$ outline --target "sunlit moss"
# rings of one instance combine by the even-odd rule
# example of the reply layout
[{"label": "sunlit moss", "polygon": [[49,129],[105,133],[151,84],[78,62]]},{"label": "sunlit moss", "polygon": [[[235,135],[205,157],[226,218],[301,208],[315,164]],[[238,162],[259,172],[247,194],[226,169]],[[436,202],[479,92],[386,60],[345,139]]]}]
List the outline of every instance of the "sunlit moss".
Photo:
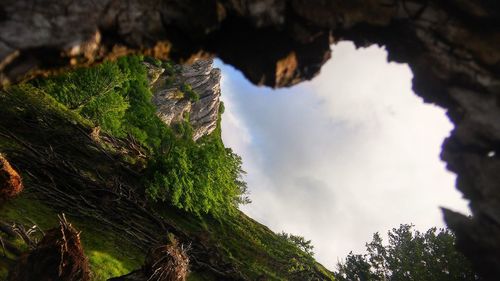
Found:
[{"label": "sunlit moss", "polygon": [[[103,230],[101,225],[93,221],[93,219],[84,220],[67,216],[68,220],[74,225],[77,230],[81,231],[81,237],[84,250],[88,258],[92,272],[95,281],[107,280],[111,277],[120,276],[139,268],[143,265],[144,253],[131,244],[119,233],[115,233],[110,230]],[[8,202],[0,208],[0,216],[4,221],[21,223],[27,225],[36,224],[45,231],[58,225],[57,213],[52,209],[38,200],[30,194],[23,194],[22,196]],[[21,239],[16,239],[15,242],[21,248],[26,248]],[[2,280],[2,271],[8,270],[0,264],[0,280]]]},{"label": "sunlit moss", "polygon": [[117,258],[109,254],[98,251],[88,251],[87,249],[88,258],[90,265],[93,280],[98,281],[102,280],[106,280],[112,277],[121,276],[130,272],[130,269],[126,268]]}]

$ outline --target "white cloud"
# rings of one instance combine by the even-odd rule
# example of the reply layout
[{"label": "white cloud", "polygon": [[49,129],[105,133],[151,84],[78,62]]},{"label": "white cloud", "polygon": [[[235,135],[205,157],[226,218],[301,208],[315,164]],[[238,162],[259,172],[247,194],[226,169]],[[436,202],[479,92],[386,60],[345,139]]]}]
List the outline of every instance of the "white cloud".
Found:
[{"label": "white cloud", "polygon": [[360,253],[375,231],[383,232],[402,223],[414,223],[421,229],[443,225],[438,205],[463,211],[467,211],[466,204],[454,188],[454,175],[447,172],[439,158],[440,145],[452,127],[441,109],[425,104],[411,92],[411,73],[407,66],[387,63],[385,51],[377,47],[357,50],[349,43],[341,43],[334,47],[332,60],[325,65],[319,77],[291,89],[273,91],[253,86],[232,68],[223,65],[223,98],[226,104],[226,112],[223,116],[223,136],[225,143],[242,156],[253,203],[243,208],[246,213],[276,231],[284,231],[302,235],[314,242],[317,259],[332,270],[338,258],[342,258],[351,250]]}]

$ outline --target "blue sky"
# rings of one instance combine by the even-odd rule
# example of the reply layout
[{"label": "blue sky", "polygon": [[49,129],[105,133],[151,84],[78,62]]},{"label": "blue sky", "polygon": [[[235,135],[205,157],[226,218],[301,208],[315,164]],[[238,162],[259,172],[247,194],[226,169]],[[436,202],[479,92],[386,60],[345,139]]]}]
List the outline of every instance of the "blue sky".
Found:
[{"label": "blue sky", "polygon": [[252,85],[237,70],[218,61],[216,65],[222,69],[222,98],[226,106],[222,124],[224,143],[242,156],[252,203],[241,208],[244,212],[277,232],[283,231],[305,236],[313,242],[317,259],[331,270],[339,259],[345,257],[349,251],[362,252],[374,232],[384,232],[403,223],[413,223],[420,229],[443,225],[439,205],[467,213],[467,204],[453,187],[455,176],[447,171],[439,158],[441,143],[452,128],[442,109],[425,103],[411,91],[411,72],[406,65],[387,63],[385,50],[376,46],[356,50],[351,43],[344,42],[334,46],[332,59],[324,66],[320,75],[313,80],[288,89],[273,90]]}]

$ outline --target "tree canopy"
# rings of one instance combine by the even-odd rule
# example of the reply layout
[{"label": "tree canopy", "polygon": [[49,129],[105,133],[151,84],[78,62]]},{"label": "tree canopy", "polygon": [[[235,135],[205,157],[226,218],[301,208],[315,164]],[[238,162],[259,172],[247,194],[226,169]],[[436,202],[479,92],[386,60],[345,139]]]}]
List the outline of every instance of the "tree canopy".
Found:
[{"label": "tree canopy", "polygon": [[277,235],[282,238],[288,242],[292,244],[300,250],[311,257],[314,256],[314,247],[311,240],[307,240],[302,236],[282,232]]},{"label": "tree canopy", "polygon": [[449,229],[443,229],[431,228],[424,233],[414,230],[414,226],[410,224],[401,224],[399,228],[395,228],[388,232],[389,243],[384,245],[380,233],[375,233],[371,242],[366,244],[366,254],[353,254],[351,251],[344,261],[338,263],[335,278],[340,281],[404,281],[408,280],[417,281],[445,280],[454,281],[459,281],[479,280],[465,257],[455,249],[455,236]]}]

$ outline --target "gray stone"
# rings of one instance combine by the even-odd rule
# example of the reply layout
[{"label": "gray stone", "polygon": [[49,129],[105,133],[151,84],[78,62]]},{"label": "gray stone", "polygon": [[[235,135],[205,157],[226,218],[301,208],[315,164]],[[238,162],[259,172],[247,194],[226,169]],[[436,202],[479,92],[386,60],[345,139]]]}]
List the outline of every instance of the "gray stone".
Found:
[{"label": "gray stone", "polygon": [[[175,123],[182,122],[189,113],[189,121],[193,128],[193,140],[197,140],[203,136],[208,135],[214,131],[217,125],[218,113],[220,102],[220,93],[221,95],[220,82],[221,74],[219,68],[213,68],[213,60],[209,59],[207,60],[199,60],[190,65],[186,65],[180,66],[179,74],[174,74],[170,79],[168,74],[161,74],[158,78],[151,82],[153,90],[153,102],[157,107],[157,114],[169,127]],[[180,89],[183,84],[187,84],[191,86],[193,91],[199,95],[199,100],[195,102],[189,100]],[[148,64],[148,73],[163,73],[163,71],[156,69],[150,64]]]}]

